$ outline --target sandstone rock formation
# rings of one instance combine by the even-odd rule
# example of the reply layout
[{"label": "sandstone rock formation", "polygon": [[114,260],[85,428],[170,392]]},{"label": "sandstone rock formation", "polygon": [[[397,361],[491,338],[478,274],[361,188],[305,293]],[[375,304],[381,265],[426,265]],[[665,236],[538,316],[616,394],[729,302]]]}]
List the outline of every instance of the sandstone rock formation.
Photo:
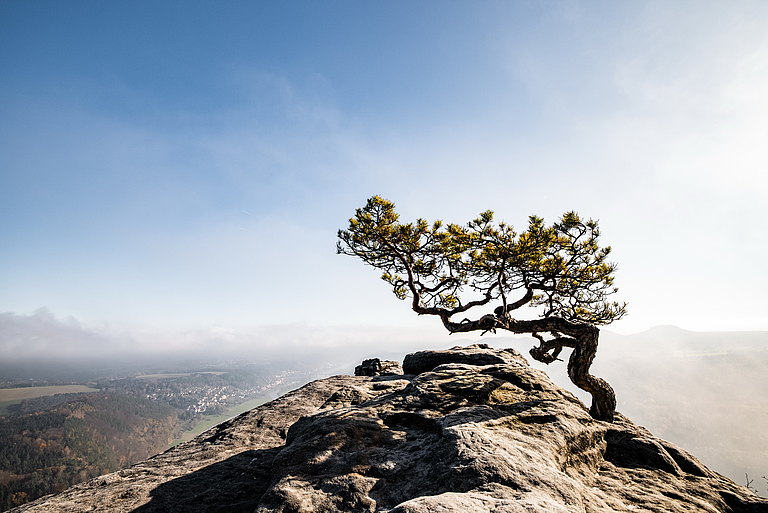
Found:
[{"label": "sandstone rock formation", "polygon": [[613,424],[594,420],[576,397],[553,384],[546,375],[529,367],[523,357],[511,350],[494,350],[482,345],[441,352],[422,352],[406,359],[405,370],[420,374],[366,377],[338,376],[316,381],[214,428],[192,440],[131,468],[110,474],[18,508],[13,512],[221,512],[292,513],[347,512],[436,513],[461,512],[503,513],[628,512],[768,512],[768,501],[710,470],[680,448],[662,440],[620,415]]},{"label": "sandstone rock formation", "polygon": [[354,371],[354,376],[375,376],[398,375],[403,375],[403,369],[399,362],[383,360],[376,358],[364,360],[361,364],[356,367]]}]

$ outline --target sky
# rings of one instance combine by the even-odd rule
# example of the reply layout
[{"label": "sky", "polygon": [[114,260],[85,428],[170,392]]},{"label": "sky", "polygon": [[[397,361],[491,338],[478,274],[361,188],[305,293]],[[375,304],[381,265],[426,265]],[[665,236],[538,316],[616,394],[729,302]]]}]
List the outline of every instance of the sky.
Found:
[{"label": "sky", "polygon": [[657,325],[674,325],[691,330],[766,330],[768,179],[768,2],[685,1],[401,2],[89,1],[0,0],[0,310],[7,319],[29,319],[131,334],[126,341],[161,332],[174,341],[219,337],[234,339],[246,332],[259,339],[287,337],[319,344],[334,340],[445,337],[438,321],[416,316],[360,261],[335,254],[336,231],[375,193],[395,202],[404,221],[420,217],[462,224],[488,208],[513,226],[524,227],[531,213],[552,221],[569,209],[600,222],[603,243],[612,246],[620,299],[629,303],[629,315],[607,328],[620,333],[636,333]]}]

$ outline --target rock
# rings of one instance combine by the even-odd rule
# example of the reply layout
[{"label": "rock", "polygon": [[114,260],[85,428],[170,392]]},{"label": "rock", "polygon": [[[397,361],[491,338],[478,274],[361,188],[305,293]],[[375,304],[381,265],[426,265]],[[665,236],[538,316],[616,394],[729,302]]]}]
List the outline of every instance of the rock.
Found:
[{"label": "rock", "polygon": [[383,360],[376,358],[364,360],[361,364],[356,367],[354,371],[354,376],[375,376],[398,375],[403,375],[403,370],[399,362]]},{"label": "rock", "polygon": [[477,344],[465,347],[455,347],[449,350],[426,350],[406,355],[403,364],[403,370],[405,374],[420,374],[431,370],[440,365],[451,363],[459,363],[478,366],[511,363],[522,363],[527,366],[527,361],[516,351],[512,349],[497,351],[489,351],[490,347],[486,344]]},{"label": "rock", "polygon": [[328,513],[332,512],[447,513],[453,512],[518,513],[700,512],[745,513],[768,512],[768,501],[710,470],[686,451],[662,440],[618,413],[615,423],[596,421],[577,398],[552,383],[544,373],[533,369],[516,352],[473,346],[415,356],[411,372],[404,376],[337,376],[315,382],[218,426],[190,441],[126,470],[85,483],[18,508],[14,512],[45,513],[98,511],[143,513],[168,512]]}]

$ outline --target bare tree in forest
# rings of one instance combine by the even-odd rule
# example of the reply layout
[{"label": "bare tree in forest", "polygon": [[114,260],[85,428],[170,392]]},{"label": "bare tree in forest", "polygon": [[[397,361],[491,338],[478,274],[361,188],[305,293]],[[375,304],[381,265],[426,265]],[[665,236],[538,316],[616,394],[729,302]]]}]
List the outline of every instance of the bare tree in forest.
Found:
[{"label": "bare tree in forest", "polygon": [[[548,364],[556,360],[564,347],[573,349],[568,364],[568,374],[574,384],[592,395],[591,415],[598,420],[613,421],[616,403],[614,391],[606,381],[588,373],[598,348],[599,329],[595,326],[609,324],[626,314],[626,304],[606,301],[617,290],[613,285],[614,264],[606,261],[611,248],[598,246],[599,232],[597,222],[590,220],[584,221],[574,212],[568,212],[556,223],[546,227],[541,218],[530,216],[527,230],[519,234],[504,222],[494,223],[492,212],[488,211],[463,226],[419,219],[415,223],[401,224],[392,202],[374,195],[350,220],[348,229],[338,231],[338,253],[359,257],[367,264],[383,271],[382,278],[391,285],[396,296],[404,300],[410,298],[412,308],[418,315],[437,315],[450,333],[478,331],[482,333],[499,330],[531,334],[539,343],[530,350],[531,357]],[[520,320],[511,315],[523,306],[537,307],[538,318]]]}]

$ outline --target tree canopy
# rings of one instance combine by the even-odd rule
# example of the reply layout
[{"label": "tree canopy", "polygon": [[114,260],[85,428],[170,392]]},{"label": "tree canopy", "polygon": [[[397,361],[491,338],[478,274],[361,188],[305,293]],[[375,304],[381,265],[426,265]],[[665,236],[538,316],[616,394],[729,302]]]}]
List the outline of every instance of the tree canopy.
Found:
[{"label": "tree canopy", "polygon": [[[626,304],[608,300],[617,290],[613,283],[616,265],[606,260],[612,248],[598,245],[600,232],[596,220],[582,220],[576,212],[567,212],[555,223],[547,226],[540,217],[529,216],[527,229],[519,234],[505,222],[495,222],[493,212],[486,211],[464,225],[419,219],[411,223],[400,223],[394,203],[375,195],[350,219],[348,229],[338,231],[338,253],[359,257],[367,264],[382,271],[381,278],[389,284],[399,299],[410,300],[411,307],[417,314],[438,316],[449,332],[494,331],[501,329],[516,333],[530,333],[540,343],[529,352],[533,357],[546,363],[557,360],[563,347],[573,348],[568,368],[569,376],[576,385],[593,394],[592,415],[602,420],[612,420],[615,409],[615,395],[607,382],[588,373],[596,352],[599,331],[595,326],[609,324],[626,314]],[[512,314],[523,307],[532,307],[533,319],[516,319]]]}]

